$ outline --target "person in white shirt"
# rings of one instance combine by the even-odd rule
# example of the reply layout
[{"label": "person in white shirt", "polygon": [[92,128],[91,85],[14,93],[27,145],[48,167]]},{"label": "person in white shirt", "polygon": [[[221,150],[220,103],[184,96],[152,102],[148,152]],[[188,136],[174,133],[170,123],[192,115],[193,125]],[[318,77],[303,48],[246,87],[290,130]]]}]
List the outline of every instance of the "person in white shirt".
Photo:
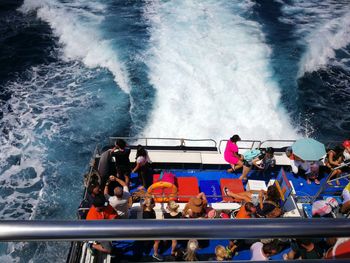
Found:
[{"label": "person in white shirt", "polygon": [[148,154],[147,150],[142,146],[138,144],[137,149],[135,167],[132,171],[132,173],[133,173],[137,172],[138,174],[139,181],[143,186],[143,187],[147,189],[152,183],[153,179],[153,175],[151,167],[151,161]]},{"label": "person in white shirt", "polygon": [[[114,176],[110,176],[110,177],[105,186],[104,191],[105,198],[109,201],[109,203],[114,209],[118,214],[119,218],[124,219],[128,219],[129,217],[129,210],[131,203],[131,199],[128,187],[126,183],[122,180]],[[115,181],[119,183],[122,187],[118,186],[114,188],[114,196],[110,196],[108,193],[108,186],[111,181]]]},{"label": "person in white shirt", "polygon": [[310,179],[314,180],[315,184],[320,184],[319,180],[317,178],[319,174],[319,169],[320,163],[319,161],[315,161],[309,162],[310,161],[305,161],[296,156],[294,156],[294,160],[291,160],[291,167],[294,174],[298,174],[298,173],[300,169],[304,171],[307,180],[307,184],[311,184],[311,180]]},{"label": "person in white shirt", "polygon": [[277,249],[272,243],[264,244],[261,242],[255,242],[250,248],[250,249],[252,256],[250,260],[253,261],[265,261],[269,260],[270,259],[268,258],[277,253]]}]

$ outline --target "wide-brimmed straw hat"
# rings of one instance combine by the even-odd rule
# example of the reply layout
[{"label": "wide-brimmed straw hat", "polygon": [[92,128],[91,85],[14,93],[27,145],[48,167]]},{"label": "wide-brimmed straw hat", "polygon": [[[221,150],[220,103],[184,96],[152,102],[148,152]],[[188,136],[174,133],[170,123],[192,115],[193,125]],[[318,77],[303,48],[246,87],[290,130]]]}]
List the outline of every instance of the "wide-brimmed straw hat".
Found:
[{"label": "wide-brimmed straw hat", "polygon": [[190,210],[194,213],[201,213],[203,210],[204,204],[202,199],[198,198],[191,198],[188,203],[188,209],[192,209]]}]

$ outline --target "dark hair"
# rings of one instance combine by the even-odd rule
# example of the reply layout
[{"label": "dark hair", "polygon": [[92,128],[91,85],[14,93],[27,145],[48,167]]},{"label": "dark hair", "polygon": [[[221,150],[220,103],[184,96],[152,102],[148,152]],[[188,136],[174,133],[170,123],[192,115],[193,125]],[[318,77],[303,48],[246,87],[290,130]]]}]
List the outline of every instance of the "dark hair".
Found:
[{"label": "dark hair", "polygon": [[274,185],[272,185],[268,187],[267,192],[267,199],[271,201],[278,202],[279,202],[280,198],[280,194],[276,186]]},{"label": "dark hair", "polygon": [[234,135],[230,138],[230,140],[231,142],[235,143],[241,140],[240,136],[236,134]]},{"label": "dark hair", "polygon": [[263,254],[268,254],[270,255],[274,253],[275,252],[277,252],[277,247],[272,243],[266,243],[268,244],[263,244],[262,251],[265,253]]},{"label": "dark hair", "polygon": [[92,184],[91,182],[87,189],[87,192],[90,194],[92,194],[94,188],[99,187],[100,187],[100,184],[97,182],[93,182]]},{"label": "dark hair", "polygon": [[253,203],[251,202],[247,202],[246,204],[245,202],[245,207],[246,211],[251,212],[251,208],[254,208],[255,207]]},{"label": "dark hair", "polygon": [[274,154],[274,149],[271,147],[267,147],[265,151],[267,153],[272,154],[270,155]]},{"label": "dark hair", "polygon": [[106,206],[106,200],[104,196],[103,195],[99,195],[95,197],[93,201],[93,205],[96,207],[102,207]]},{"label": "dark hair", "polygon": [[145,157],[147,156],[147,152],[145,148],[141,145],[138,145],[137,148],[136,158],[134,159],[136,159],[141,156]]},{"label": "dark hair", "polygon": [[296,243],[299,245],[303,245],[307,246],[313,243],[312,242],[310,239],[296,239]]},{"label": "dark hair", "polygon": [[122,139],[117,139],[116,142],[116,146],[117,146],[122,149],[124,149],[126,146],[126,142]]}]

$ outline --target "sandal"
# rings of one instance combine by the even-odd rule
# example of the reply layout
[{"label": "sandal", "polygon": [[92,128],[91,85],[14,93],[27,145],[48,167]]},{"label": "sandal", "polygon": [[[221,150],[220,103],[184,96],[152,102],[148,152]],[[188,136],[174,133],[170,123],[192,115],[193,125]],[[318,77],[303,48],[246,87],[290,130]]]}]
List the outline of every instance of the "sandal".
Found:
[{"label": "sandal", "polygon": [[225,188],[224,186],[223,191],[226,196],[228,196],[229,189],[226,187]]},{"label": "sandal", "polygon": [[317,179],[314,180],[314,181],[316,185],[319,185],[320,183],[321,182]]}]

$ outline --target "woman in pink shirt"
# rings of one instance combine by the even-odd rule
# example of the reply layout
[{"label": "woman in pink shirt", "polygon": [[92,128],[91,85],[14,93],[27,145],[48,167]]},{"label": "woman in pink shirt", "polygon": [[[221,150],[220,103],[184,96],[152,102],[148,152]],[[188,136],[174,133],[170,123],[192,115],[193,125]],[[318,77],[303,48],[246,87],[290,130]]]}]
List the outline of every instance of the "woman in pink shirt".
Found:
[{"label": "woman in pink shirt", "polygon": [[227,143],[226,146],[224,154],[224,159],[230,164],[232,168],[231,168],[226,171],[231,173],[233,172],[237,169],[241,168],[243,165],[242,157],[238,154],[238,147],[236,143],[242,139],[238,136],[240,135],[233,135]]}]

